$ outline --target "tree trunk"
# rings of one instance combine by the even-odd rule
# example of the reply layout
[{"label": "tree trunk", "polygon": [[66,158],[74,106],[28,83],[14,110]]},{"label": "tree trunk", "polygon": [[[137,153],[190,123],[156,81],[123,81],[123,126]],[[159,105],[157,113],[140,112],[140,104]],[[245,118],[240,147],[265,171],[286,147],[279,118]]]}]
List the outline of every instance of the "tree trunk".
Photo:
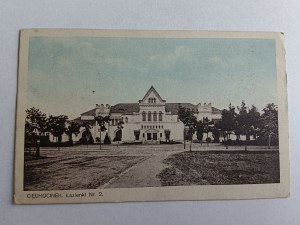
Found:
[{"label": "tree trunk", "polygon": [[228,134],[227,131],[225,137],[226,137],[226,141],[225,144],[226,142],[225,146],[226,144],[226,149],[228,149]]},{"label": "tree trunk", "polygon": [[[192,150],[192,143],[193,141],[191,137],[190,150],[191,152]],[[193,136],[192,135],[192,137],[193,137]]]},{"label": "tree trunk", "polygon": [[245,147],[245,151],[247,151],[248,143],[248,139],[250,139],[249,135],[247,133],[246,136]]},{"label": "tree trunk", "polygon": [[59,141],[58,137],[56,137],[56,141],[58,149],[59,150],[60,150]]},{"label": "tree trunk", "polygon": [[40,144],[37,144],[36,157],[40,157]]},{"label": "tree trunk", "polygon": [[101,130],[100,128],[100,132],[99,139],[100,137],[99,142],[100,151],[102,149],[101,142]]},{"label": "tree trunk", "polygon": [[73,143],[72,136],[72,132],[69,136],[69,141],[72,145]]}]

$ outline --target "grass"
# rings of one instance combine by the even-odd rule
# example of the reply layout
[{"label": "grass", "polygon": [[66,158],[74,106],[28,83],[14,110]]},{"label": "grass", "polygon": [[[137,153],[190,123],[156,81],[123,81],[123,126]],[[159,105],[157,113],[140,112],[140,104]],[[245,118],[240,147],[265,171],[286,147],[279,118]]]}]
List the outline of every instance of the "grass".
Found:
[{"label": "grass", "polygon": [[49,157],[43,157],[39,159],[25,161],[24,170],[24,191],[31,191],[54,190],[67,190],[90,189],[95,189],[109,181],[111,179],[130,167],[144,159],[146,157],[140,156],[100,156],[95,153],[80,153],[76,154],[72,153],[73,154],[56,155]]},{"label": "grass", "polygon": [[158,176],[164,186],[195,185],[219,185],[242,184],[280,183],[279,156],[279,151],[236,151],[234,152],[230,151],[222,152],[218,151],[214,152],[204,152],[199,151],[195,152],[185,152],[172,155],[165,159],[164,163],[171,165],[162,171]]}]

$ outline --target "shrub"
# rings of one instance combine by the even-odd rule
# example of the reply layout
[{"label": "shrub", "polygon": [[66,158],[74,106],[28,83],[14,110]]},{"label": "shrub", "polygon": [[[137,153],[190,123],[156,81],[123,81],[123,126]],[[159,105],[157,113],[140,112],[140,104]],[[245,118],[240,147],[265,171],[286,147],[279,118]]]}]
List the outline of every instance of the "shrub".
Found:
[{"label": "shrub", "polygon": [[210,142],[212,141],[210,137],[208,137],[207,139],[206,137],[206,142],[208,143],[212,143]]},{"label": "shrub", "polygon": [[92,136],[91,135],[88,142],[87,139],[84,137],[83,137],[78,141],[82,144],[93,144],[94,142],[94,140]]},{"label": "shrub", "polygon": [[111,144],[111,141],[108,135],[108,133],[106,133],[104,140],[104,144]]}]

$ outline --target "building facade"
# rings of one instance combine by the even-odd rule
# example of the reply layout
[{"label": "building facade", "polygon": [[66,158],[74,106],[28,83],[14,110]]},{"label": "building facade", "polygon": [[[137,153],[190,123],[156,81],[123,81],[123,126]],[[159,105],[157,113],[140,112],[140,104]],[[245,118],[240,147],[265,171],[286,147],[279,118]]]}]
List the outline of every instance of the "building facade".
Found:
[{"label": "building facade", "polygon": [[[122,103],[111,106],[107,104],[96,105],[93,109],[83,113],[73,121],[83,124],[87,122],[91,124],[90,131],[95,141],[99,141],[100,133],[100,129],[97,123],[95,122],[94,117],[99,115],[104,116],[110,116],[111,122],[106,126],[107,130],[101,133],[101,141],[103,142],[106,135],[113,141],[122,140],[120,141],[129,143],[136,142],[141,142],[147,144],[174,141],[183,141],[183,135],[184,125],[178,118],[178,111],[179,107],[184,107],[193,110],[198,120],[201,120],[207,117],[209,120],[216,121],[221,119],[221,110],[212,107],[211,103],[201,105],[200,103],[196,105],[189,103],[167,103],[152,86],[147,92],[143,98],[136,103]],[[82,127],[79,135],[74,136],[73,140],[78,141],[81,139],[86,128]],[[118,128],[119,121],[123,121],[123,129]]]}]

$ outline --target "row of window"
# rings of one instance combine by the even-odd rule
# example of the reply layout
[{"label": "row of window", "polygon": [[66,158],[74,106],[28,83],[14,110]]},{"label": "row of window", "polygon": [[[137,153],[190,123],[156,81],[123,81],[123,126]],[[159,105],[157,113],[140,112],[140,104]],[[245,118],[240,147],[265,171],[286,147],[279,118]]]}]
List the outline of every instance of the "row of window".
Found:
[{"label": "row of window", "polygon": [[148,101],[148,103],[156,103],[156,98],[149,98]]},{"label": "row of window", "polygon": [[[144,110],[142,113],[142,121],[146,121],[146,118],[148,118],[148,121],[152,121],[152,113],[150,110],[147,114]],[[153,113],[153,121],[162,121],[162,111],[159,111],[158,115],[157,116],[157,112],[155,110]],[[158,116],[158,118],[156,117]]]},{"label": "row of window", "polygon": [[[158,111],[160,112],[158,113],[155,111],[152,113],[150,110],[147,114],[144,110],[142,113],[142,121],[146,121],[148,117],[148,121],[152,121],[152,118],[154,122],[158,121],[162,121],[162,113],[163,115],[162,111]],[[116,125],[120,122],[122,121],[126,123],[128,123],[128,117],[125,117],[125,122],[124,119],[123,117],[119,119],[111,119],[111,125]]]},{"label": "row of window", "polygon": [[161,129],[159,128],[163,129],[165,127],[162,125],[142,125],[141,128],[144,129]]},{"label": "row of window", "polygon": [[[157,140],[157,133],[153,133],[153,134],[151,133],[147,133],[147,140]],[[140,134],[141,133],[134,133],[135,139],[137,141],[139,140]],[[161,139],[162,137],[162,133],[159,133],[160,137]],[[142,134],[143,138],[145,138],[145,133]]]},{"label": "row of window", "polygon": [[163,125],[141,125],[141,129],[163,129]]}]

